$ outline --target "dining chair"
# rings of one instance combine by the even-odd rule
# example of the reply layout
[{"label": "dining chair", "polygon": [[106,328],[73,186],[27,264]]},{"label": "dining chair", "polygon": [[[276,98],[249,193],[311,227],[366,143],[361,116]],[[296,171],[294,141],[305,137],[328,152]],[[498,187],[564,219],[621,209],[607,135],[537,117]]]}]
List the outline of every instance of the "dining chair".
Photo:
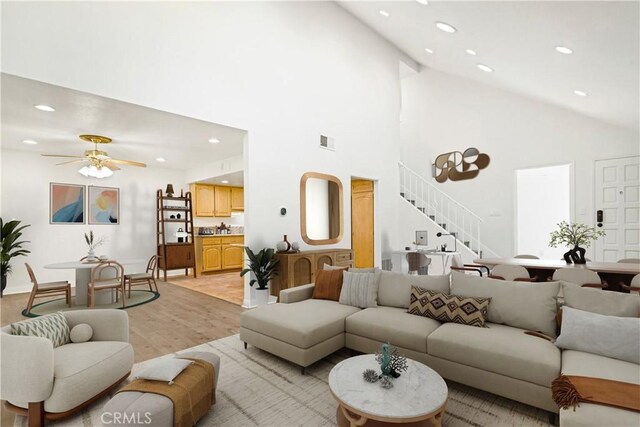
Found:
[{"label": "dining chair", "polygon": [[537,277],[531,278],[528,271],[525,267],[515,265],[497,265],[492,268],[490,275],[487,277],[495,279],[513,281],[534,282]]},{"label": "dining chair", "polygon": [[419,252],[410,252],[406,254],[406,259],[408,263],[409,267],[409,274],[413,274],[418,275],[426,270],[426,274],[428,274],[428,267],[431,263],[432,260],[424,254]]},{"label": "dining chair", "polygon": [[118,302],[118,292],[122,293],[122,304],[123,308],[126,307],[125,293],[124,270],[122,265],[115,261],[107,261],[93,268],[91,274],[91,280],[88,286],[87,306],[91,308],[95,308],[95,297],[97,292],[108,290],[115,292],[116,296],[115,301]]},{"label": "dining chair", "polygon": [[541,259],[537,256],[528,254],[519,254],[515,256],[514,257],[514,258],[525,259]]},{"label": "dining chair", "polygon": [[627,263],[636,264],[640,264],[640,258],[625,258],[617,261],[617,263]]},{"label": "dining chair", "polygon": [[144,285],[148,285],[152,293],[154,291],[152,285],[155,286],[155,292],[158,292],[158,288],[155,279],[155,274],[157,266],[157,255],[154,255],[149,259],[145,273],[125,274],[125,286],[128,282],[128,297],[131,298],[131,290],[132,286]]},{"label": "dining chair", "polygon": [[486,271],[486,274],[489,275],[490,271],[488,267],[484,265],[474,264],[464,264],[460,255],[454,255],[451,260],[451,270],[462,272],[465,274],[468,274],[465,272],[476,273],[483,277],[483,271]]},{"label": "dining chair", "polygon": [[608,286],[607,282],[601,280],[600,276],[594,271],[586,269],[576,268],[560,268],[554,272],[552,280],[556,281],[561,280],[579,285],[583,287],[587,287],[601,289],[606,289]]},{"label": "dining chair", "polygon": [[620,284],[622,289],[626,291],[629,291],[629,293],[636,294],[640,296],[640,274],[636,274],[632,279],[629,286],[623,283]]},{"label": "dining chair", "polygon": [[31,267],[28,263],[25,263],[26,268],[33,286],[28,302],[26,312],[29,313],[32,307],[35,298],[45,297],[57,295],[65,295],[67,305],[71,308],[71,284],[67,281],[60,281],[54,282],[38,283],[34,273]]}]

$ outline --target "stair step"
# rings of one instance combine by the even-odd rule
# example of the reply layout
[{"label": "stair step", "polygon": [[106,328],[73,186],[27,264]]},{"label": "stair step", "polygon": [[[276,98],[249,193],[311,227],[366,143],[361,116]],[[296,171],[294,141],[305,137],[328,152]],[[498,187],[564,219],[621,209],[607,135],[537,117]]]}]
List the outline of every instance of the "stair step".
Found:
[{"label": "stair step", "polygon": [[418,211],[419,209],[422,213],[426,213],[426,208],[422,207],[418,207]]},{"label": "stair step", "polygon": [[429,218],[433,221],[435,221],[435,215],[428,215]]},{"label": "stair step", "polygon": [[471,241],[464,241],[463,244],[468,247],[471,247],[470,242]]},{"label": "stair step", "polygon": [[447,224],[438,224],[440,227],[446,230],[447,228]]},{"label": "stair step", "polygon": [[403,197],[405,197],[405,193],[404,192],[400,192],[401,197],[405,198]]},{"label": "stair step", "polygon": [[415,206],[416,205],[416,201],[414,200],[409,200],[410,203]]}]

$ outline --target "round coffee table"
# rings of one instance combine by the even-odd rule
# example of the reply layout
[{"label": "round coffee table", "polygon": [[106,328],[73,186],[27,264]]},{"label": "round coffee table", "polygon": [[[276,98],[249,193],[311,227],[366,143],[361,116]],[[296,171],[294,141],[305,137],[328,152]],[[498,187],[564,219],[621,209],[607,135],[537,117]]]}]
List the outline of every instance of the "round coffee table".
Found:
[{"label": "round coffee table", "polygon": [[339,363],[329,373],[329,386],[332,394],[339,404],[336,415],[338,426],[378,426],[401,423],[405,426],[441,426],[448,394],[448,388],[442,377],[430,368],[413,360],[407,359],[408,369],[398,378],[393,380],[394,388],[384,390],[379,383],[369,383],[364,380],[362,374],[365,369],[373,369],[379,372],[379,366],[372,354],[351,357]]}]

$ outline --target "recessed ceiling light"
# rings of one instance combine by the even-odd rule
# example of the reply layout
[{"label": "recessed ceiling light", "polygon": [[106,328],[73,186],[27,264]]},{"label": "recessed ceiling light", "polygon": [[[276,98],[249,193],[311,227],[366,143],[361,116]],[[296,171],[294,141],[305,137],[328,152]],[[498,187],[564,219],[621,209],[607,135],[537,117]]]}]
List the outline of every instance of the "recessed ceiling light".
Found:
[{"label": "recessed ceiling light", "polygon": [[220,140],[216,138],[212,138],[208,140],[209,143],[216,144],[220,143]]},{"label": "recessed ceiling light", "polygon": [[423,5],[428,5],[428,1],[426,0],[415,0],[419,3]]},{"label": "recessed ceiling light", "polygon": [[586,92],[579,90],[574,90],[574,94],[582,97],[586,97],[588,94]]},{"label": "recessed ceiling light", "polygon": [[452,26],[446,23],[442,22],[436,22],[436,27],[441,30],[448,33],[454,33],[458,30]]},{"label": "recessed ceiling light", "polygon": [[387,11],[383,10],[381,10],[380,9],[379,14],[385,17],[389,17],[390,15]]},{"label": "recessed ceiling light", "polygon": [[477,64],[477,67],[482,70],[486,72],[493,72],[494,70],[486,65],[482,64]]},{"label": "recessed ceiling light", "polygon": [[228,180],[222,180],[221,183],[226,184],[230,183],[229,182]]},{"label": "recessed ceiling light", "polygon": [[556,46],[555,49],[557,52],[565,54],[572,54],[573,52],[573,50],[567,47],[563,46]]},{"label": "recessed ceiling light", "polygon": [[433,50],[429,48],[425,48],[425,50],[424,48],[425,52],[430,53],[428,54],[433,54],[434,52]]},{"label": "recessed ceiling light", "polygon": [[468,53],[468,54],[473,56],[477,55],[476,51],[475,51],[471,49],[466,49],[466,53]]},{"label": "recessed ceiling light", "polygon": [[38,143],[38,142],[33,140],[27,139],[26,139],[22,141],[24,144],[33,145],[37,145]]},{"label": "recessed ceiling light", "polygon": [[159,157],[155,159],[157,160],[155,161],[160,162],[166,162],[166,159],[161,157]]},{"label": "recessed ceiling light", "polygon": [[39,104],[34,106],[34,108],[35,108],[42,111],[50,112],[54,112],[55,110],[56,109],[48,105],[42,104]]}]

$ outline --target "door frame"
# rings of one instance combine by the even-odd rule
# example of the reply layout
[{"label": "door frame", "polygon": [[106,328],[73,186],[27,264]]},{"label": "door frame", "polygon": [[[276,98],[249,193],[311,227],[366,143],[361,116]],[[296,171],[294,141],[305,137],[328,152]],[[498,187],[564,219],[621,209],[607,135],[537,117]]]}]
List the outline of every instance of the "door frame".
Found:
[{"label": "door frame", "polygon": [[570,221],[574,223],[575,219],[575,161],[565,161],[563,162],[556,162],[548,164],[543,164],[531,166],[515,168],[513,171],[513,199],[512,203],[514,215],[513,220],[513,230],[512,253],[516,254],[518,243],[518,205],[517,201],[518,197],[517,172],[520,170],[539,169],[549,167],[554,167],[568,165],[570,169],[569,173],[570,187],[569,191],[570,197],[569,205],[570,207]]}]

